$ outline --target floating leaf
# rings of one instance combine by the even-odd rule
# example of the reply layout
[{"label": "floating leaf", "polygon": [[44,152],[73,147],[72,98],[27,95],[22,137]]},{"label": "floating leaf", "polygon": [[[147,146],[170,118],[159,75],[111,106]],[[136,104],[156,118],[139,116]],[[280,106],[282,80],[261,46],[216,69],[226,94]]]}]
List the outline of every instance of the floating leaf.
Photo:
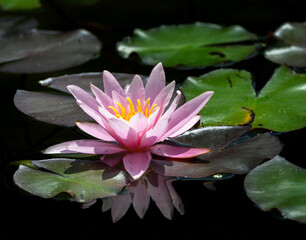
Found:
[{"label": "floating leaf", "polygon": [[281,144],[278,138],[268,133],[264,134],[260,134],[235,145],[226,147],[225,149],[216,151],[214,154],[206,156],[206,154],[199,156],[206,161],[196,162],[189,161],[185,162],[179,161],[155,160],[152,160],[151,167],[159,174],[167,176],[173,176],[189,178],[203,178],[219,173],[224,173],[245,174],[265,160],[270,159],[279,154],[282,148]]},{"label": "floating leaf", "polygon": [[13,34],[0,38],[1,49],[0,50],[0,71],[16,73],[32,73],[47,72],[65,69],[82,64],[95,57],[101,48],[101,44],[95,36],[86,30],[80,29],[68,32],[47,31],[43,30],[31,29],[24,32]]},{"label": "floating leaf", "polygon": [[216,126],[212,127],[207,127],[190,130],[177,137],[173,138],[174,141],[182,144],[194,147],[203,148],[210,148],[214,151],[223,148],[236,139],[246,133],[250,130],[250,126]]},{"label": "floating leaf", "polygon": [[267,211],[276,208],[282,213],[284,217],[301,222],[306,223],[306,170],[292,164],[280,156],[276,156],[276,157],[252,170],[245,178],[245,187],[248,197],[260,207],[263,211]]},{"label": "floating leaf", "polygon": [[52,159],[36,161],[32,163],[41,170],[37,170],[21,165],[14,175],[14,180],[17,185],[23,189],[35,195],[45,198],[50,198],[64,192],[68,193],[78,202],[89,202],[95,199],[115,195],[120,192],[127,183],[125,175],[120,171],[113,169],[111,169],[100,162],[95,161],[68,159],[57,159]]},{"label": "floating leaf", "polygon": [[291,23],[289,22],[282,25],[275,31],[274,35],[278,40],[277,44],[273,45],[265,51],[265,57],[271,61],[279,64],[283,64],[296,67],[301,67],[306,68],[306,23]]},{"label": "floating leaf", "polygon": [[2,10],[24,10],[37,8],[41,7],[40,1],[38,0],[0,0],[0,6]]},{"label": "floating leaf", "polygon": [[257,96],[251,82],[251,75],[248,71],[229,69],[221,69],[213,71],[200,77],[190,77],[186,80],[181,88],[185,95],[187,100],[194,98],[203,92],[210,90],[216,92],[200,113],[202,114],[201,124],[205,126],[226,125],[243,125],[251,122],[253,128],[264,128],[282,132],[296,130],[306,126],[306,74],[299,74],[291,71],[288,67],[282,66],[276,70],[271,78]]},{"label": "floating leaf", "polygon": [[[137,53],[145,64],[151,65],[155,65],[159,62],[163,62],[164,66],[208,66],[231,62],[238,62],[248,57],[254,53],[258,47],[258,44],[252,42],[256,40],[255,35],[236,25],[227,27],[222,27],[216,24],[202,23],[198,22],[193,24],[164,26],[147,30],[135,29],[133,37],[127,38],[123,41],[117,44],[117,49],[123,58],[127,58],[133,53]],[[246,43],[247,40],[251,42]]]},{"label": "floating leaf", "polygon": [[15,105],[19,110],[32,117],[40,121],[58,125],[70,127],[75,126],[75,121],[86,121],[88,122],[93,121],[77,104],[75,100],[72,96],[60,95],[44,93],[33,92],[21,90],[17,90],[14,100]]}]

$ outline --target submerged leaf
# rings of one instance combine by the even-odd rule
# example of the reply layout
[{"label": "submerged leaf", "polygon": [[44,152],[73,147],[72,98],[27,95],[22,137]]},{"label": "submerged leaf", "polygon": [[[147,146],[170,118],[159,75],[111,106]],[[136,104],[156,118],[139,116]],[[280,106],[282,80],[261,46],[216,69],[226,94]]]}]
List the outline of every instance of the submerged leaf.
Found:
[{"label": "submerged leaf", "polygon": [[280,156],[276,156],[276,157],[252,170],[245,178],[245,187],[248,197],[259,206],[262,210],[267,211],[276,208],[281,212],[284,217],[304,223],[306,223],[306,170],[292,164]]},{"label": "submerged leaf", "polygon": [[271,78],[258,95],[256,93],[252,86],[251,78],[251,74],[246,71],[231,69],[221,69],[213,71],[200,77],[190,77],[186,80],[181,88],[185,95],[187,100],[189,100],[208,90],[215,91],[214,95],[201,112],[202,116],[201,122],[204,126],[227,125],[242,125],[251,123],[253,128],[265,128],[280,132],[296,130],[306,126],[306,74],[299,74],[291,71],[288,67],[282,66],[276,70]]},{"label": "submerged leaf", "polygon": [[273,45],[265,51],[265,57],[269,60],[279,64],[283,64],[296,67],[301,67],[306,68],[306,23],[291,23],[289,22],[282,25],[275,31],[274,35],[278,40],[277,44]]},{"label": "submerged leaf", "polygon": [[0,52],[0,64],[1,62],[0,71],[15,73],[34,73],[55,71],[75,66],[84,63],[93,58],[101,50],[101,43],[94,35],[84,29],[80,29],[68,32],[49,31],[34,29],[30,29],[30,30],[4,36],[0,40],[1,47]]},{"label": "submerged leaf", "polygon": [[99,162],[95,161],[68,159],[49,159],[47,160],[33,161],[33,164],[39,168],[39,170],[37,170],[21,165],[14,175],[14,180],[17,185],[23,189],[35,195],[45,198],[50,198],[64,192],[68,193],[78,202],[85,203],[96,199],[115,195],[121,191],[123,187],[127,184],[127,180],[123,172],[110,168]]},{"label": "submerged leaf", "polygon": [[225,63],[241,61],[254,53],[258,47],[258,44],[251,42],[252,43],[242,44],[246,41],[256,41],[256,36],[237,25],[226,27],[214,24],[204,23],[197,22],[193,24],[164,26],[147,30],[134,29],[134,37],[128,38],[117,44],[117,49],[123,58],[127,58],[133,53],[137,53],[145,64],[151,65],[155,65],[159,62],[163,62],[164,66],[208,66]]}]

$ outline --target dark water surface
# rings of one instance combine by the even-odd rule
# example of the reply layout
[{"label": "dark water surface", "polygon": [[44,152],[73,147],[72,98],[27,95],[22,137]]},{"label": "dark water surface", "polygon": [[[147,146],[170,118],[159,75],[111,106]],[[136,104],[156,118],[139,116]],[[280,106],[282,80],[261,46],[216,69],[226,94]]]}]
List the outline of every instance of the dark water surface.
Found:
[{"label": "dark water surface", "polygon": [[[125,36],[131,35],[134,28],[150,28],[165,24],[189,23],[199,21],[229,25],[238,24],[255,33],[264,36],[286,21],[305,21],[305,1],[237,1],[226,1],[222,0],[210,1],[163,1],[159,0],[141,1],[121,1],[103,0],[95,7],[66,8],[61,6],[55,1],[43,1],[46,11],[26,12],[26,15],[37,17],[41,28],[50,29],[67,30],[82,27],[96,34],[103,42],[102,54],[99,58],[77,67],[62,71],[42,74],[17,75],[0,73],[1,105],[0,166],[1,216],[0,240],[11,239],[161,239],[252,239],[266,236],[273,237],[289,236],[294,237],[305,234],[306,226],[289,220],[284,220],[277,211],[263,212],[254,205],[246,196],[243,186],[244,176],[237,176],[229,180],[216,183],[217,191],[212,192],[205,188],[200,181],[176,182],[174,186],[184,202],[186,214],[182,216],[175,212],[173,221],[166,220],[152,201],[144,220],[140,220],[132,208],[128,212],[119,222],[112,224],[110,212],[102,213],[100,201],[86,210],[80,209],[80,204],[31,196],[16,187],[11,180],[16,167],[8,167],[9,163],[16,160],[45,158],[39,151],[50,145],[74,138],[80,138],[80,134],[71,129],[60,128],[33,120],[18,111],[13,104],[13,97],[17,89],[21,89],[33,91],[46,89],[38,86],[37,82],[48,77],[72,73],[108,70],[118,72],[149,74],[151,67],[141,65],[135,62],[121,59],[115,51],[115,44]],[[284,134],[280,137],[284,144],[284,148],[281,154],[288,160],[305,168],[304,151],[306,129]],[[278,66],[260,55],[252,59],[235,64],[232,68],[245,69],[253,73],[257,90],[262,87]],[[167,79],[181,82],[188,76],[202,75],[214,68],[191,71],[181,71],[166,68]]]}]

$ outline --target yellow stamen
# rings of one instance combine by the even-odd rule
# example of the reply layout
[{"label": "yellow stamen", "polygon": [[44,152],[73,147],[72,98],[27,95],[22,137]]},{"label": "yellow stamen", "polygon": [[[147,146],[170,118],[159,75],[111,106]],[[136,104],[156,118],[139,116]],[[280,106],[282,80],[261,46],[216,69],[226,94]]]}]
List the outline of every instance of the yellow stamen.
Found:
[{"label": "yellow stamen", "polygon": [[146,117],[148,118],[149,117],[148,114],[148,108],[146,108],[145,113]]},{"label": "yellow stamen", "polygon": [[141,110],[141,103],[139,99],[137,99],[138,104],[137,109],[138,112],[141,112],[142,108]]},{"label": "yellow stamen", "polygon": [[128,103],[129,101],[130,111],[130,115],[135,115],[136,112],[135,111],[134,106],[130,98],[128,97],[127,96]]},{"label": "yellow stamen", "polygon": [[157,107],[157,104],[155,104],[150,108],[149,115],[153,114],[151,113],[153,112],[157,109],[154,108]]},{"label": "yellow stamen", "polygon": [[122,114],[123,115],[121,115],[124,120],[125,116],[125,109],[119,102],[115,102],[115,104],[116,104],[120,107]]},{"label": "yellow stamen", "polygon": [[115,113],[116,116],[120,114],[119,113],[116,108],[112,107],[113,106],[108,106],[108,108],[112,109]]},{"label": "yellow stamen", "polygon": [[145,103],[149,105],[150,105],[150,98],[148,98]]}]

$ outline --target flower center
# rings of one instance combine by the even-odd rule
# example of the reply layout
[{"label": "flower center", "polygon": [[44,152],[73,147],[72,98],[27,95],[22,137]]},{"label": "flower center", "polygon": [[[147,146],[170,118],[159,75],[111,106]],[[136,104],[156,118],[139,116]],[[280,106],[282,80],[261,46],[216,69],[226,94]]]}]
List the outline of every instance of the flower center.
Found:
[{"label": "flower center", "polygon": [[138,112],[140,112],[144,114],[147,118],[154,112],[155,112],[157,108],[157,104],[152,104],[154,105],[150,106],[150,98],[147,99],[143,106],[142,105],[140,100],[138,98],[137,101],[137,106],[135,107],[132,101],[128,96],[127,99],[129,104],[127,108],[123,107],[119,102],[115,102],[116,105],[118,105],[119,109],[116,109],[116,108],[112,106],[108,106],[108,108],[112,109],[114,112],[116,117],[121,118],[128,121]]}]

